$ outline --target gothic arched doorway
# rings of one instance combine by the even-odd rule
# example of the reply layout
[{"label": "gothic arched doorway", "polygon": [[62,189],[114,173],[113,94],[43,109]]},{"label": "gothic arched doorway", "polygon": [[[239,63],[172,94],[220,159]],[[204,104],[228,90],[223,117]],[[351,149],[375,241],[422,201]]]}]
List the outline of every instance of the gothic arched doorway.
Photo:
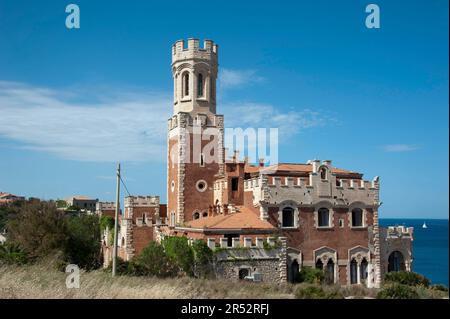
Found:
[{"label": "gothic arched doorway", "polygon": [[405,271],[406,269],[404,259],[404,257],[402,253],[398,251],[394,251],[389,255],[388,262],[388,272],[399,271]]},{"label": "gothic arched doorway", "polygon": [[290,265],[288,268],[288,280],[290,283],[294,283],[299,282],[299,265],[296,259]]}]

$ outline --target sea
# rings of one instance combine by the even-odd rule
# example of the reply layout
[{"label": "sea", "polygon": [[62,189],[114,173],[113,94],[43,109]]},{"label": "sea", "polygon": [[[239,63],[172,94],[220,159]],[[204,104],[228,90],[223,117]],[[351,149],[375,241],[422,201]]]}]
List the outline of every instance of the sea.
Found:
[{"label": "sea", "polygon": [[[388,226],[403,225],[407,227],[414,227],[413,240],[413,271],[421,274],[430,279],[433,284],[441,284],[449,286],[449,219],[380,219],[380,226]],[[427,228],[422,227],[425,222]]]}]

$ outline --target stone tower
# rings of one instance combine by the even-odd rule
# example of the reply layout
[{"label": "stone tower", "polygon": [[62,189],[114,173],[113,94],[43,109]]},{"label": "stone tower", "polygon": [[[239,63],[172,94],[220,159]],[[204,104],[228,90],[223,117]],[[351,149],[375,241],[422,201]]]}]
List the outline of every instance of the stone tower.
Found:
[{"label": "stone tower", "polygon": [[167,181],[168,219],[169,225],[181,225],[186,221],[202,217],[207,214],[209,206],[213,204],[213,185],[216,175],[223,173],[224,152],[223,145],[223,115],[216,115],[216,82],[218,70],[218,46],[210,40],[205,40],[202,48],[197,39],[189,39],[186,48],[183,40],[177,41],[172,48],[172,72],[174,84],[174,114],[168,121],[168,164]]}]

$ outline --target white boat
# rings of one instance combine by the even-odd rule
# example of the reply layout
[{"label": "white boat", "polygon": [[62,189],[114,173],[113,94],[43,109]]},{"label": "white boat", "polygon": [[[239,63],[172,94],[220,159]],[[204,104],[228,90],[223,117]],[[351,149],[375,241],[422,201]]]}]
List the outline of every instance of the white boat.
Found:
[{"label": "white boat", "polygon": [[426,229],[427,228],[428,228],[425,222],[424,221],[422,228]]}]

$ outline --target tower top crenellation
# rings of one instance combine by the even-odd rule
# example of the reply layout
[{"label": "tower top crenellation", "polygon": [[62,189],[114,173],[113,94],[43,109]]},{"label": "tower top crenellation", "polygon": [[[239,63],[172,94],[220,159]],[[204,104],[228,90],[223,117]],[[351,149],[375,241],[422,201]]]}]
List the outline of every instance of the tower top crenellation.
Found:
[{"label": "tower top crenellation", "polygon": [[203,43],[203,47],[200,47],[200,43],[199,39],[193,38],[189,38],[186,46],[184,40],[178,40],[172,47],[172,62],[182,60],[195,58],[211,60],[212,59],[217,59],[218,49],[218,45],[211,40],[205,39]]}]

